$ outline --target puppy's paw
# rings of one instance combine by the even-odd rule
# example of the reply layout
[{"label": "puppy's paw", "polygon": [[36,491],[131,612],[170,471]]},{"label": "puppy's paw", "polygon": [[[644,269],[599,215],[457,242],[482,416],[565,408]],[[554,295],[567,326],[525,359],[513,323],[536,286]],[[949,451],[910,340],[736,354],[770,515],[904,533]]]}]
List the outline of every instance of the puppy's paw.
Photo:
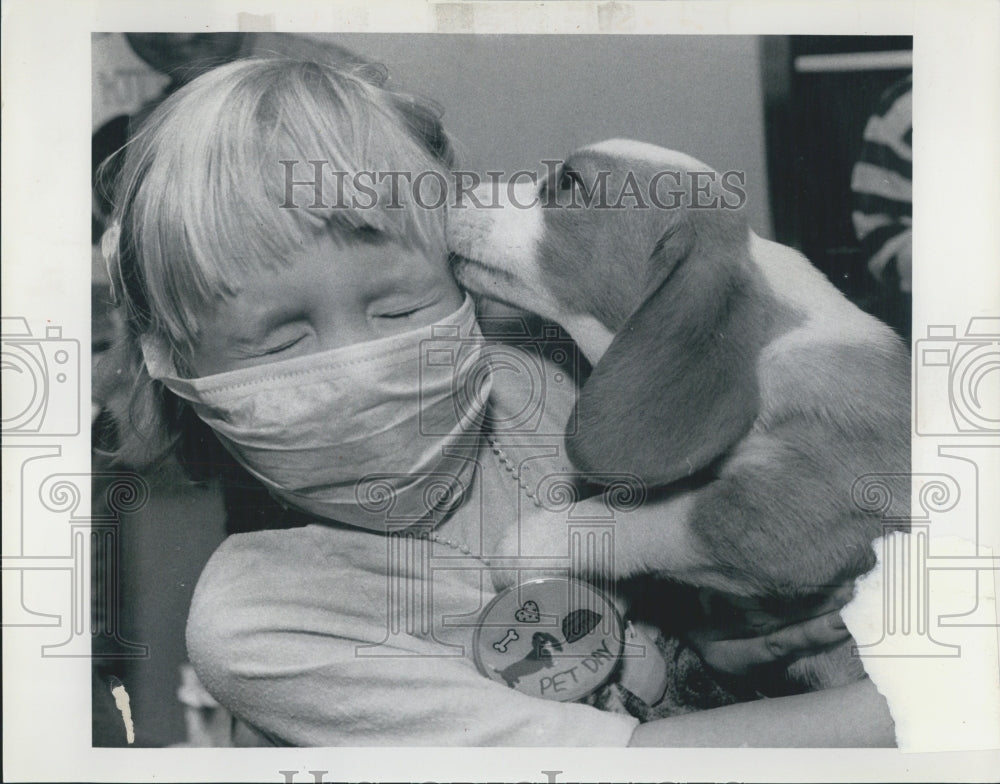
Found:
[{"label": "puppy's paw", "polygon": [[613,527],[585,518],[579,520],[567,510],[533,506],[522,510],[516,523],[507,528],[498,546],[498,557],[491,557],[493,585],[499,589],[545,577],[573,578],[598,583],[614,578]]}]

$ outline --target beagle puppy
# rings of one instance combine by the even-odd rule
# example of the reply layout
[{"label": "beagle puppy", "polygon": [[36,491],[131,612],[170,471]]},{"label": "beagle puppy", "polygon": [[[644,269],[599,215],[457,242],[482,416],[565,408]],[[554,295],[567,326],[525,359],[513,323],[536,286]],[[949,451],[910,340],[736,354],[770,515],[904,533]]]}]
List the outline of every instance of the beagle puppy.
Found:
[{"label": "beagle puppy", "polygon": [[[576,401],[576,430],[566,436],[566,450],[575,467],[591,480],[634,474],[659,498],[669,499],[662,519],[617,539],[616,561],[627,578],[640,570],[710,590],[744,608],[749,600],[791,619],[838,584],[863,574],[875,564],[872,541],[883,533],[883,520],[907,521],[910,436],[909,357],[901,340],[885,325],[855,307],[797,251],[756,236],[747,226],[739,178],[720,174],[692,157],[645,143],[615,139],[574,151],[543,183],[518,182],[450,206],[447,231],[455,275],[464,287],[558,322],[570,333],[594,368]],[[823,688],[863,677],[863,669],[849,642],[837,650],[796,663],[788,673],[806,687]],[[678,538],[662,534],[674,527],[711,558],[715,568],[692,575],[672,572]],[[898,477],[890,509],[859,505],[856,482],[871,473]]]}]

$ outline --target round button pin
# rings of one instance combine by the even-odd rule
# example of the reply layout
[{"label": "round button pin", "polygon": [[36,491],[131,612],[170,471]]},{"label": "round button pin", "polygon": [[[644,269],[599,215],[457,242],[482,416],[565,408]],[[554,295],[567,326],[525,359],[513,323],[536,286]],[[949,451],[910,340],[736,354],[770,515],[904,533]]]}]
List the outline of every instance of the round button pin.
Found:
[{"label": "round button pin", "polygon": [[624,625],[616,607],[600,590],[582,581],[551,577],[530,581],[504,590],[491,601],[480,615],[474,635],[474,657],[480,672],[487,677],[531,696],[561,701],[574,701],[589,695],[603,685],[616,670],[624,645]]}]

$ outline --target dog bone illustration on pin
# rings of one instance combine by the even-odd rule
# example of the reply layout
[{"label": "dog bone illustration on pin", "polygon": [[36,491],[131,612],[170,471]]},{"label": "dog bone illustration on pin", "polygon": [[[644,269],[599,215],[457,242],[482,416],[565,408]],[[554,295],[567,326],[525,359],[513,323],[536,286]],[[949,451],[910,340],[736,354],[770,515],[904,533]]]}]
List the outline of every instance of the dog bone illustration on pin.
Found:
[{"label": "dog bone illustration on pin", "polygon": [[506,653],[508,645],[512,642],[516,641],[520,638],[515,629],[508,629],[504,638],[498,641],[493,643],[493,648],[501,653]]},{"label": "dog bone illustration on pin", "polygon": [[515,619],[520,623],[538,623],[540,620],[540,613],[538,604],[534,600],[529,600],[523,603],[522,607],[515,612]]}]

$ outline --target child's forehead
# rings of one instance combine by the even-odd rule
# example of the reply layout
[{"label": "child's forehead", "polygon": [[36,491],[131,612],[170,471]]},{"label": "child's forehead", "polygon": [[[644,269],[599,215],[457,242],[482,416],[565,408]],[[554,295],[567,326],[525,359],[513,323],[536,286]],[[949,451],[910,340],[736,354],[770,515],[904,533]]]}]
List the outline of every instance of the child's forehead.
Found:
[{"label": "child's forehead", "polygon": [[369,284],[377,287],[388,282],[418,284],[447,261],[445,253],[438,253],[422,247],[409,237],[398,236],[365,226],[357,227],[327,226],[311,232],[308,242],[292,260],[306,260],[317,274],[323,274],[329,270],[339,271],[344,281],[363,287]]},{"label": "child's forehead", "polygon": [[377,288],[387,283],[418,284],[437,268],[447,263],[447,252],[425,248],[408,236],[384,232],[367,225],[356,226],[334,223],[302,226],[301,234],[282,249],[271,252],[260,249],[245,254],[239,265],[244,272],[226,288],[234,292],[240,289],[240,279],[279,279],[294,270],[303,277],[326,278],[334,274],[345,286]]}]

